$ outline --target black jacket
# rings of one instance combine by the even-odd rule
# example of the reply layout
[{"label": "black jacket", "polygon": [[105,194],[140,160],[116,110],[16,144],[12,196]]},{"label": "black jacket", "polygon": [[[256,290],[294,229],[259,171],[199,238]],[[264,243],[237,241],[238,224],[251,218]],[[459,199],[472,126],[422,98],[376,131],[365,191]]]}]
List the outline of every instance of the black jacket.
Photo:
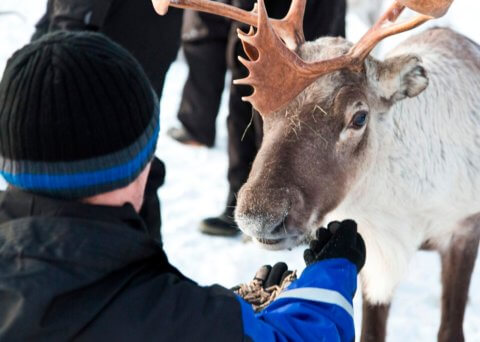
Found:
[{"label": "black jacket", "polygon": [[240,307],[232,292],[219,286],[200,287],[185,277],[170,265],[159,243],[150,238],[143,220],[129,204],[119,208],[87,205],[82,203],[59,201],[22,192],[18,190],[8,190],[0,195],[0,341],[63,341],[75,339],[81,341],[240,341],[243,335]]},{"label": "black jacket", "polygon": [[130,205],[119,207],[107,207],[55,200],[30,194],[17,190],[9,190],[0,195],[0,341],[187,341],[229,342],[240,341],[276,342],[283,341],[352,341],[354,337],[352,300],[356,286],[356,266],[344,259],[330,259],[307,266],[300,278],[259,314],[254,314],[251,306],[221,286],[200,287],[185,277],[170,265],[159,243],[150,237],[142,219]]},{"label": "black jacket", "polygon": [[[0,341],[189,341],[263,341],[351,341],[354,335],[353,326],[352,299],[356,286],[356,267],[345,259],[335,259],[316,263],[306,268],[298,280],[290,285],[290,289],[259,314],[255,314],[250,305],[221,286],[202,287],[185,277],[169,263],[161,245],[159,205],[156,189],[163,183],[164,171],[163,163],[154,158],[147,184],[143,208],[138,215],[130,204],[120,207],[97,206],[42,197],[15,189],[0,192]],[[332,293],[340,301],[332,301]]]}]

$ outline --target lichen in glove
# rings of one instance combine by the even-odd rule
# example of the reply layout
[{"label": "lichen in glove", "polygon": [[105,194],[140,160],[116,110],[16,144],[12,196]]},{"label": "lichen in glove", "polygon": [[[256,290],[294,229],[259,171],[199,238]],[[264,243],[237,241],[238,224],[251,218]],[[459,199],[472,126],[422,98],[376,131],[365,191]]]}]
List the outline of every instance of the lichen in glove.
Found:
[{"label": "lichen in glove", "polygon": [[[262,276],[262,269],[265,274],[265,267],[264,265],[257,273],[254,279],[250,282],[246,284],[241,284],[232,289],[235,293],[251,304],[255,312],[258,312],[262,310],[278,297],[291,283],[297,279],[296,271],[285,271],[284,274],[279,281],[275,285],[264,287],[270,283],[265,275]],[[268,273],[274,273],[273,271],[278,264],[272,269],[268,269]]]}]

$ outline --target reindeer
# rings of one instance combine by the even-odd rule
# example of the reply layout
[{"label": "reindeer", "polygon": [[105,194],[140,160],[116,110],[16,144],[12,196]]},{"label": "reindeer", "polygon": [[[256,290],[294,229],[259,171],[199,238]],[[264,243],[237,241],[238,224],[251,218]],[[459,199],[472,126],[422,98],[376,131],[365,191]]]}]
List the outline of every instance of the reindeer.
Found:
[{"label": "reindeer", "polygon": [[[293,0],[291,10],[283,20],[269,20],[262,0],[254,11],[248,12],[203,0],[175,0],[172,6],[184,6],[219,14],[255,26],[249,33],[238,32],[249,60],[241,59],[250,72],[248,77],[236,82],[253,86],[254,92],[247,98],[264,118],[264,140],[255,160],[248,180],[239,193],[235,217],[240,228],[262,247],[269,249],[289,248],[301,243],[321,224],[332,219],[354,218],[367,245],[367,260],[361,276],[364,303],[361,341],[384,341],[386,337],[386,318],[395,287],[401,279],[412,256],[420,248],[438,251],[441,255],[443,292],[441,324],[438,335],[438,341],[464,341],[462,325],[470,280],[480,241],[480,71],[480,47],[467,38],[448,29],[431,29],[410,38],[395,49],[382,62],[368,55],[380,40],[390,35],[413,28],[430,19],[444,14],[452,0],[397,0],[355,46],[341,38],[321,38],[313,42],[305,42],[302,29],[305,0]],[[406,5],[422,14],[404,23],[394,23]]]}]

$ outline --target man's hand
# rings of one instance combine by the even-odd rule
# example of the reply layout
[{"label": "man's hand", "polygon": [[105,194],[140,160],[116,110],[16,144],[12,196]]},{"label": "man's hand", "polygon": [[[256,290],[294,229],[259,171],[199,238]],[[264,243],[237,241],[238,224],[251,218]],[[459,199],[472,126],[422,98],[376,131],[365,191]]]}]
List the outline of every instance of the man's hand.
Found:
[{"label": "man's hand", "polygon": [[269,265],[265,265],[260,268],[255,275],[254,279],[260,282],[262,286],[265,290],[270,288],[273,286],[281,286],[284,279],[293,273],[293,271],[288,270],[288,266],[283,262],[277,262],[273,267]]},{"label": "man's hand", "polygon": [[288,270],[288,266],[283,262],[278,262],[274,266],[266,265],[262,266],[256,273],[254,278],[249,284],[242,284],[232,288],[232,290],[252,305],[253,309],[258,312],[267,306],[289,285],[296,279],[296,273],[292,271]]},{"label": "man's hand", "polygon": [[365,244],[362,237],[357,232],[357,224],[352,220],[346,220],[340,223],[336,221],[329,223],[328,229],[321,228],[316,231],[316,238],[310,242],[310,248],[306,249],[304,253],[304,259],[307,266],[315,262],[327,259],[336,258],[345,258],[357,266],[357,272],[359,272],[365,263],[366,253]]}]

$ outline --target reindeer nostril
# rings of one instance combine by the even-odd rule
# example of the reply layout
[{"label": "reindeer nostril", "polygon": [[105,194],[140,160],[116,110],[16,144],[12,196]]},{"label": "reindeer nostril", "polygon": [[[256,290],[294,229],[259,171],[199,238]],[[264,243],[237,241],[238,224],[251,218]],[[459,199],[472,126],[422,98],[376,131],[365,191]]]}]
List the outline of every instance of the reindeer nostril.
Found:
[{"label": "reindeer nostril", "polygon": [[279,224],[273,228],[273,230],[271,232],[272,235],[276,235],[280,233],[283,225],[282,223],[280,224]]},{"label": "reindeer nostril", "polygon": [[286,224],[287,215],[285,215],[283,219],[276,225],[272,226],[272,228],[269,233],[270,233],[270,235],[287,235]]}]

